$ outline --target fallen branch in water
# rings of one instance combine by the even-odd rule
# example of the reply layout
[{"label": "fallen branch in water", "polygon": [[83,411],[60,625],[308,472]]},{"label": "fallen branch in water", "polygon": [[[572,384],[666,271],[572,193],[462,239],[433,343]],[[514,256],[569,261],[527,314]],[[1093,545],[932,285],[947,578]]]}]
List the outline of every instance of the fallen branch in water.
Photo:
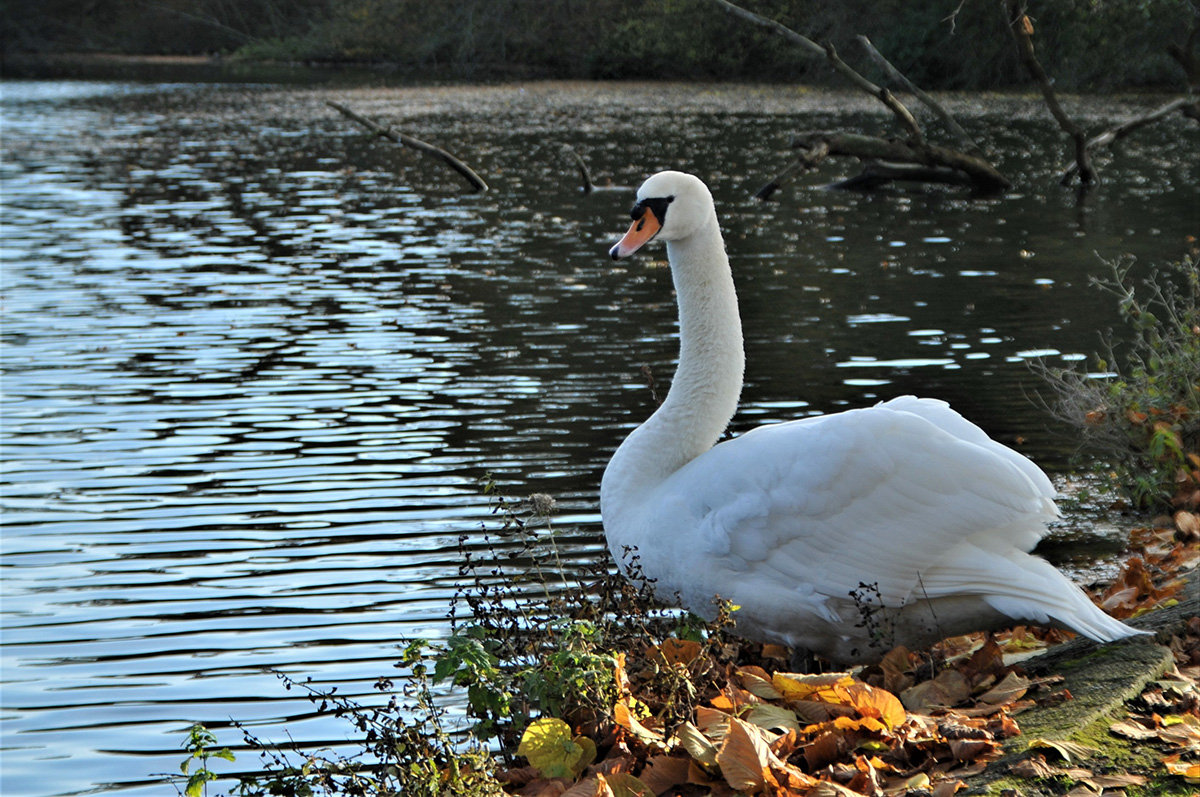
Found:
[{"label": "fallen branch in water", "polygon": [[333,101],[327,101],[327,105],[356,122],[370,129],[377,135],[444,161],[462,175],[475,190],[481,192],[488,191],[489,187],[483,179],[468,166],[450,153],[436,146],[391,129],[361,115],[341,104]]},{"label": "fallen branch in water", "polygon": [[[1191,97],[1180,97],[1145,114],[1115,126],[1087,140],[1083,146],[1088,153],[1100,148],[1111,146],[1124,137],[1142,127],[1160,120],[1176,110],[1180,110],[1187,116],[1189,108],[1195,111],[1200,102]],[[1077,161],[1063,169],[1060,178],[1060,184],[1067,184],[1078,171],[1079,165]]]},{"label": "fallen branch in water", "polygon": [[[792,149],[802,150],[805,155],[757,193],[758,198],[764,199],[788,178],[799,170],[812,168],[829,156],[856,157],[864,161],[883,161],[868,168],[865,179],[879,186],[890,170],[893,179],[917,180],[924,179],[976,187],[981,191],[1002,191],[1012,186],[1007,178],[982,158],[942,146],[927,144],[919,146],[898,140],[860,134],[825,131],[798,133],[792,140]],[[924,170],[923,174],[912,168],[904,168],[899,164],[911,164]],[[959,178],[953,178],[948,172],[959,172]],[[840,187],[866,187],[861,184]]]}]

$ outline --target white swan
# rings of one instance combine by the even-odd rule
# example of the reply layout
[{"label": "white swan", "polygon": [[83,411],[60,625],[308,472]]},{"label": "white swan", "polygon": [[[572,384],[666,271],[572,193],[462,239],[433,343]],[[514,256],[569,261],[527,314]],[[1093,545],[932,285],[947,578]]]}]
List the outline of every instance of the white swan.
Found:
[{"label": "white swan", "polygon": [[[1063,626],[1102,642],[1140,633],[1101,612],[1080,589],[1047,562],[1029,554],[1057,513],[1051,481],[1033,462],[993,440],[941,401],[905,396],[867,408],[762,427],[714,446],[736,409],[743,378],[743,343],[735,290],[711,194],[700,178],[669,170],[652,176],[639,188],[630,231],[610,250],[614,260],[627,256],[655,237],[665,241],[679,309],[680,357],[673,383],[663,405],[622,443],[604,472],[600,508],[609,549],[628,574],[630,548],[658,596],[711,619],[716,595],[740,607],[734,614],[738,634],[801,649],[842,664],[876,660],[894,643],[922,649],[944,637],[1027,622]],[[882,604],[874,641],[859,609]],[[850,594],[865,584],[872,587],[856,601]]]}]

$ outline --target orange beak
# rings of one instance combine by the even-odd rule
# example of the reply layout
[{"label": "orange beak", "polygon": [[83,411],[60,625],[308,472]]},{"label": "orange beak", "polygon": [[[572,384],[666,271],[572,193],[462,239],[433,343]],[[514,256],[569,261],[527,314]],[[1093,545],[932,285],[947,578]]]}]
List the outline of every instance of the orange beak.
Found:
[{"label": "orange beak", "polygon": [[649,207],[644,207],[640,216],[634,220],[629,229],[619,242],[610,249],[610,254],[614,260],[629,256],[654,237],[661,229],[661,223],[653,211]]}]

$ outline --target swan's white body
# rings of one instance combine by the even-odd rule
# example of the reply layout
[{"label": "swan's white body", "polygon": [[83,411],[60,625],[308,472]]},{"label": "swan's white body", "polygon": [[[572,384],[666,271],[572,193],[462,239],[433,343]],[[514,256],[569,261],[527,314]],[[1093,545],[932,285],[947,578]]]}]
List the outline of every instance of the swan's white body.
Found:
[{"label": "swan's white body", "polygon": [[[614,258],[628,255],[656,235],[665,240],[678,301],[681,349],[676,375],[664,404],[619,447],[604,473],[600,504],[609,549],[625,569],[631,549],[658,596],[711,619],[716,595],[740,607],[733,615],[740,635],[803,649],[839,663],[878,659],[893,643],[921,649],[946,636],[1028,622],[1065,626],[1102,642],[1140,633],[1102,613],[1080,589],[1047,562],[1029,554],[1057,513],[1050,479],[1031,461],[995,441],[940,401],[905,396],[872,407],[762,427],[714,446],[735,411],[742,384],[744,358],[736,295],[711,196],[700,179],[676,171],[652,176],[639,190],[630,232],[611,250]],[[864,624],[861,608],[881,606],[874,632]]]}]

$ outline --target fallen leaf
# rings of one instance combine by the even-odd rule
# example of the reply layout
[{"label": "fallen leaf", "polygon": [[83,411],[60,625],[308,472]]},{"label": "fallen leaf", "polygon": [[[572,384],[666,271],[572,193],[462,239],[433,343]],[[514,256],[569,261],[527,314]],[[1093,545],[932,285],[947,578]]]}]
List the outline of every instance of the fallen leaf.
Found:
[{"label": "fallen leaf", "polygon": [[653,797],[656,793],[644,782],[639,778],[625,772],[610,773],[607,777],[598,775],[597,777],[604,777],[613,797]]},{"label": "fallen leaf", "polygon": [[1183,777],[1186,782],[1193,784],[1200,784],[1200,763],[1190,762],[1181,762],[1181,754],[1174,754],[1161,759],[1169,774]]},{"label": "fallen leaf", "polygon": [[1090,780],[1097,786],[1102,789],[1115,789],[1122,788],[1126,786],[1138,786],[1145,785],[1149,779],[1143,775],[1125,774],[1101,774],[1099,775],[1094,775]]},{"label": "fallen leaf", "polygon": [[945,670],[933,679],[919,684],[903,692],[900,696],[901,703],[910,711],[922,713],[933,707],[950,707],[962,702],[970,695],[971,688],[965,676],[957,670]]},{"label": "fallen leaf", "polygon": [[542,718],[535,721],[526,729],[518,746],[518,754],[526,758],[546,778],[564,777],[573,777],[584,754],[584,749],[578,742],[574,741],[571,727],[561,719],[553,718]]},{"label": "fallen leaf", "polygon": [[1016,701],[1025,695],[1032,683],[1029,679],[1010,671],[1001,682],[977,698],[981,702],[989,704],[1004,704]]},{"label": "fallen leaf", "polygon": [[723,743],[717,753],[717,763],[727,783],[735,790],[756,793],[764,788],[764,774],[772,757],[769,748],[756,728],[735,718],[731,718],[731,722]]},{"label": "fallen leaf", "polygon": [[799,732],[801,728],[800,723],[794,711],[770,704],[760,704],[753,706],[741,716],[742,719],[760,728],[785,732],[791,730]]},{"label": "fallen leaf", "polygon": [[884,690],[874,688],[862,683],[856,683],[845,688],[850,704],[865,718],[879,718],[889,729],[897,727],[905,721],[907,713],[900,700],[893,694]]},{"label": "fallen leaf", "polygon": [[715,766],[717,762],[717,746],[695,725],[690,722],[685,722],[675,730],[675,738],[692,759],[707,766]]},{"label": "fallen leaf", "polygon": [[640,780],[656,795],[660,794],[676,786],[686,784],[688,780],[690,763],[688,759],[676,756],[659,755],[648,758],[639,776]]},{"label": "fallen leaf", "polygon": [[1149,739],[1156,738],[1158,734],[1157,730],[1146,728],[1143,726],[1132,722],[1124,721],[1119,721],[1110,725],[1110,732],[1128,739],[1140,741]]},{"label": "fallen leaf", "polygon": [[1030,740],[1028,747],[1032,749],[1054,749],[1066,761],[1070,763],[1073,756],[1079,759],[1087,758],[1091,753],[1096,752],[1096,748],[1074,742],[1059,740],[1039,739]]}]

